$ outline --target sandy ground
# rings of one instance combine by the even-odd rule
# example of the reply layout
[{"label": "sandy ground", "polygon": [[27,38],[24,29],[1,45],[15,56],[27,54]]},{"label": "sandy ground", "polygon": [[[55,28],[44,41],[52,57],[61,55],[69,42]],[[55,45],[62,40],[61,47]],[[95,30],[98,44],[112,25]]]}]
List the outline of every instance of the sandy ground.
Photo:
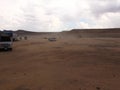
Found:
[{"label": "sandy ground", "polygon": [[[28,40],[24,40],[20,41],[14,43],[12,52],[8,51],[9,52],[0,52],[0,90],[120,90],[120,38],[78,38],[70,36],[64,36],[55,34],[53,35],[44,35],[30,36],[29,35]],[[56,37],[58,41],[54,42],[51,42],[46,39],[46,37]]]}]

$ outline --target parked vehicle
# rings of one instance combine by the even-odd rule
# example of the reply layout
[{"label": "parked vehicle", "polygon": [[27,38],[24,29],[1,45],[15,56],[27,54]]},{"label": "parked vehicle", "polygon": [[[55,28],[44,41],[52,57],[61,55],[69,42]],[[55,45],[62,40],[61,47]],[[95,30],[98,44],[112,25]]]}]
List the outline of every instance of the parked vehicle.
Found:
[{"label": "parked vehicle", "polygon": [[12,50],[12,46],[13,40],[12,32],[10,31],[1,31],[0,34],[0,49],[8,50]]},{"label": "parked vehicle", "polygon": [[56,41],[56,38],[48,38],[48,40],[52,42]]},{"label": "parked vehicle", "polygon": [[7,34],[12,37],[13,41],[13,42],[18,40],[18,35],[14,32],[11,30],[4,30],[3,32]]}]

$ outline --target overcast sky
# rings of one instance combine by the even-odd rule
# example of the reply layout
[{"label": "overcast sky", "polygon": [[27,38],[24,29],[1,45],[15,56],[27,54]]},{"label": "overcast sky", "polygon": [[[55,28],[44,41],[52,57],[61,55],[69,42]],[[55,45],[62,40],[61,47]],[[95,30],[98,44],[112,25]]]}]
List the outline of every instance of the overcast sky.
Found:
[{"label": "overcast sky", "polygon": [[81,28],[79,29],[86,28],[119,28],[120,26],[120,0],[0,0],[0,29],[10,29],[14,30],[21,29],[32,31],[49,32],[54,32],[73,29],[74,28]]}]

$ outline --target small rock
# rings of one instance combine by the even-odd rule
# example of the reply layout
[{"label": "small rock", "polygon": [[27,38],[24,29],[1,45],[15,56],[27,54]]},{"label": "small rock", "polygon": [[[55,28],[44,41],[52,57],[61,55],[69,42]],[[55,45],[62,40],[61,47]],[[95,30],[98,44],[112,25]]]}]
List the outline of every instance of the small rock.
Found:
[{"label": "small rock", "polygon": [[26,73],[23,74],[26,75]]},{"label": "small rock", "polygon": [[101,90],[101,88],[100,87],[96,87],[96,90]]}]

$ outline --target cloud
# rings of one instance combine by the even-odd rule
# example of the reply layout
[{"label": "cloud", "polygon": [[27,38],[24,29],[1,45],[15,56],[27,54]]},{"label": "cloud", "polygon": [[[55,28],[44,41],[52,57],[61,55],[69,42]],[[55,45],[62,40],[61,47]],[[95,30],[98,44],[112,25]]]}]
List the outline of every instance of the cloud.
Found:
[{"label": "cloud", "polygon": [[113,13],[120,12],[120,2],[117,0],[93,0],[93,2],[89,2],[91,10],[94,14],[99,15],[106,13],[110,13],[109,12]]},{"label": "cloud", "polygon": [[75,28],[100,28],[119,27],[120,25],[120,18],[119,20],[120,14],[120,1],[118,0],[91,0],[93,1],[87,0],[4,0],[0,0],[0,29],[14,29],[12,30],[23,29],[33,31],[48,32],[52,31],[52,32]]}]

